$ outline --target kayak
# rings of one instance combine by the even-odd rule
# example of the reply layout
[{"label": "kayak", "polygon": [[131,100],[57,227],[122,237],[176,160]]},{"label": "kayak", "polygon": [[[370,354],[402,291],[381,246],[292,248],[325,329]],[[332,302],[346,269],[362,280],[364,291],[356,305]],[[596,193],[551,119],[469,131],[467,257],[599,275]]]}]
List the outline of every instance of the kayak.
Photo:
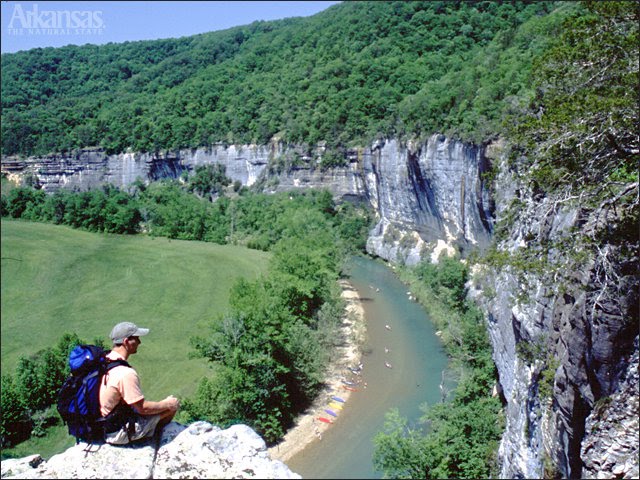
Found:
[{"label": "kayak", "polygon": [[343,403],[345,402],[345,400],[337,396],[332,396],[331,398],[336,401]]},{"label": "kayak", "polygon": [[359,391],[357,390],[359,389],[346,386],[341,387],[346,390],[352,391],[354,392]]},{"label": "kayak", "polygon": [[331,402],[330,404],[329,402],[329,407],[336,410],[342,410],[343,406],[343,405],[340,404],[335,402]]},{"label": "kayak", "polygon": [[342,383],[349,386],[355,386],[358,385],[354,382],[343,380],[342,379]]},{"label": "kayak", "polygon": [[335,417],[339,416],[333,411],[329,409],[325,409],[324,411],[330,415],[334,416]]},{"label": "kayak", "polygon": [[324,417],[319,417],[318,420],[322,422],[331,424],[332,422],[331,420]]}]

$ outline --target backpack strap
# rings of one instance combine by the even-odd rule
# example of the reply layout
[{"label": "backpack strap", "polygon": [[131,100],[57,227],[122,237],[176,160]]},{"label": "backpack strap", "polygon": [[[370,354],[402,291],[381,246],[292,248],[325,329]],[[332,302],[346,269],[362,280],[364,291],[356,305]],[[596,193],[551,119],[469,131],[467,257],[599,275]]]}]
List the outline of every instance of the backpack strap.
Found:
[{"label": "backpack strap", "polygon": [[118,366],[125,366],[131,368],[130,364],[124,360],[120,359],[115,360],[111,360],[105,357],[105,360],[106,364],[104,368],[102,379],[102,383],[106,386],[106,374],[112,369]]},{"label": "backpack strap", "polygon": [[105,358],[106,362],[106,366],[105,371],[106,372],[118,366],[125,366],[131,368],[129,363],[126,361],[121,359],[111,360],[109,358]]},{"label": "backpack strap", "polygon": [[[128,428],[135,427],[134,423],[129,421],[134,417],[134,409],[127,404],[123,403],[119,403],[107,416],[100,419],[99,421],[103,423],[105,433],[111,433],[120,430],[123,426],[127,426]],[[106,358],[107,363],[105,369],[105,373],[118,366],[125,366],[131,368],[128,362],[122,359],[112,360]],[[130,432],[128,431],[128,435],[130,436]]]},{"label": "backpack strap", "polygon": [[135,428],[135,424],[129,421],[134,418],[135,413],[132,407],[124,403],[120,403],[105,417],[98,420],[103,423],[105,433],[110,433],[118,431],[124,426],[126,426],[128,431],[128,435],[130,435],[129,428]]}]

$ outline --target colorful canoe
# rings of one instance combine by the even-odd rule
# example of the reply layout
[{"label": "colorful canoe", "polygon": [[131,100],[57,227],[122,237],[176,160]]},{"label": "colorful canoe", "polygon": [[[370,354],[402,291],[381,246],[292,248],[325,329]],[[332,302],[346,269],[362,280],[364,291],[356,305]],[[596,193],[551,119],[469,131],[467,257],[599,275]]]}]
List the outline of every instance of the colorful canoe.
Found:
[{"label": "colorful canoe", "polygon": [[325,412],[334,417],[335,417],[339,416],[333,411],[329,409],[324,409]]},{"label": "colorful canoe", "polygon": [[336,401],[343,403],[345,402],[345,400],[337,396],[332,396],[331,398]]},{"label": "colorful canoe", "polygon": [[356,388],[346,386],[342,386],[343,389],[355,392],[359,390]]},{"label": "colorful canoe", "polygon": [[331,424],[333,422],[329,419],[324,417],[319,417],[318,420],[322,422]]},{"label": "colorful canoe", "polygon": [[343,406],[344,405],[335,402],[331,402],[330,404],[329,402],[329,407],[330,407],[335,410],[342,410]]}]

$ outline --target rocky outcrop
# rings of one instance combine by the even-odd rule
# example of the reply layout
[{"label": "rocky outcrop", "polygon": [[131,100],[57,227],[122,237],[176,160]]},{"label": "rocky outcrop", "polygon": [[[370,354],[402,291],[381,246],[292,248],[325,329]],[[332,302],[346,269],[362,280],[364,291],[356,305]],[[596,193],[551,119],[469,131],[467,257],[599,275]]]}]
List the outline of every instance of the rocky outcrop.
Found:
[{"label": "rocky outcrop", "polygon": [[[497,240],[497,252],[506,262],[498,262],[478,275],[474,291],[484,291],[484,295],[477,297],[487,308],[488,327],[505,407],[505,429],[499,450],[502,478],[538,478],[558,475],[566,478],[599,475],[598,470],[610,472],[608,476],[637,474],[637,405],[638,393],[637,380],[638,292],[640,285],[637,253],[605,241],[596,248],[576,242],[575,247],[567,248],[575,238],[593,238],[602,214],[547,196],[525,191],[505,167],[500,169],[496,192],[497,218],[502,220],[508,213],[506,206],[516,197],[520,205],[519,213]],[[605,222],[612,233],[623,218],[611,211]],[[605,446],[608,436],[617,436],[618,443]],[[605,428],[604,417],[612,420]],[[614,417],[620,421],[613,427]]]},{"label": "rocky outcrop", "polygon": [[52,156],[23,160],[2,158],[2,171],[9,176],[35,175],[45,191],[51,192],[61,188],[77,188],[82,190],[109,183],[126,189],[137,180],[146,182],[163,178],[177,178],[184,172],[206,164],[223,164],[228,177],[249,186],[259,183],[265,191],[271,192],[318,188],[328,189],[337,197],[368,202],[377,213],[378,223],[371,233],[367,247],[369,252],[391,261],[414,264],[424,257],[435,256],[443,248],[458,250],[485,246],[489,243],[493,226],[493,202],[482,175],[491,167],[484,148],[466,144],[434,134],[426,142],[405,144],[393,139],[377,142],[370,147],[347,150],[340,161],[347,166],[326,169],[320,167],[327,150],[322,144],[312,149],[273,142],[268,145],[215,146],[171,153],[106,155],[102,151],[87,149],[68,156]]},{"label": "rocky outcrop", "polygon": [[67,155],[53,155],[23,160],[15,158],[2,158],[2,173],[18,178],[27,174],[36,175],[44,191],[53,192],[61,188],[85,190],[109,183],[121,188],[127,188],[138,180],[145,182],[166,178],[177,178],[185,171],[194,170],[196,166],[217,163],[225,166],[228,177],[245,185],[253,185],[271,159],[279,153],[279,144],[261,146],[252,145],[234,146],[216,145],[212,147],[159,153],[125,153],[108,155],[100,149],[84,149]]},{"label": "rocky outcrop", "polygon": [[269,459],[265,443],[252,429],[243,425],[235,425],[225,430],[205,422],[196,422],[187,427],[173,422],[165,428],[157,446],[152,441],[130,446],[91,445],[79,444],[45,462],[37,455],[19,459],[2,461],[2,478],[55,478],[68,479],[75,478],[98,479],[107,478],[118,479],[227,478],[301,478],[280,461]]},{"label": "rocky outcrop", "polygon": [[426,143],[401,145],[397,140],[374,145],[369,155],[364,156],[363,173],[368,198],[380,216],[379,223],[371,233],[366,247],[369,252],[391,261],[414,264],[422,258],[431,256],[442,242],[452,249],[467,250],[471,247],[485,248],[489,243],[493,227],[493,203],[483,175],[490,170],[490,162],[485,155],[486,148],[465,144],[440,135],[433,135]]},{"label": "rocky outcrop", "polygon": [[591,413],[586,419],[585,434],[581,447],[581,455],[584,467],[582,473],[583,478],[636,478],[640,477],[639,464],[639,440],[640,436],[639,419],[639,360],[638,337],[636,337],[634,352],[626,370],[622,374],[620,378],[620,386],[614,394],[600,399]]}]

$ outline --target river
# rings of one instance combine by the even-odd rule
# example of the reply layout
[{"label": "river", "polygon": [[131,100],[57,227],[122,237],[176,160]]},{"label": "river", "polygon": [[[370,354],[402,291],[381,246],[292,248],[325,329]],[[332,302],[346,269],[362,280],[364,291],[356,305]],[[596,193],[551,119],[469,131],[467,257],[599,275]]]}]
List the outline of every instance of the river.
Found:
[{"label": "river", "polygon": [[[381,472],[374,471],[372,461],[374,436],[383,429],[384,415],[390,408],[396,407],[413,424],[422,416],[420,405],[426,402],[431,405],[441,400],[439,387],[443,370],[447,368],[448,360],[431,323],[422,307],[409,299],[406,288],[388,267],[379,262],[360,257],[353,257],[349,266],[350,281],[359,293],[364,306],[367,329],[367,339],[363,349],[362,381],[368,386],[352,393],[335,423],[326,430],[321,440],[316,440],[286,462],[290,469],[306,478],[338,479],[355,478],[381,478]],[[385,366],[386,361],[391,368]]]}]

